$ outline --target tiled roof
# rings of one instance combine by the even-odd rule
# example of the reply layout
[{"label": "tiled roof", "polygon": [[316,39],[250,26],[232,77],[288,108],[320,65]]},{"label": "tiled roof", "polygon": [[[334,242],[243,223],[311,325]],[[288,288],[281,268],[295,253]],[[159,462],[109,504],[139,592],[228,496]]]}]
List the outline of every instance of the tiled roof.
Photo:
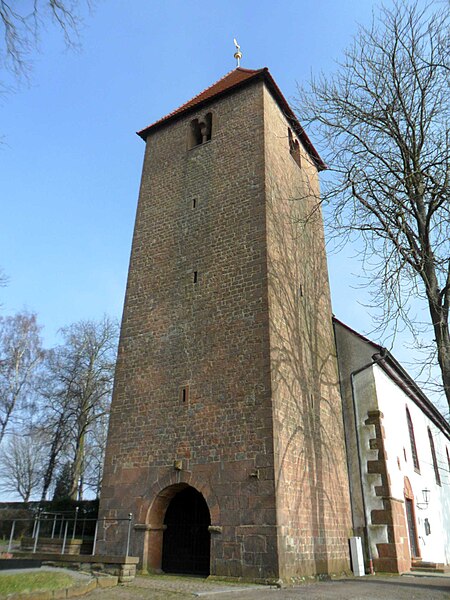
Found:
[{"label": "tiled roof", "polygon": [[147,136],[150,132],[183,115],[198,108],[202,105],[239,87],[257,79],[263,79],[287,118],[316,164],[319,170],[326,169],[325,165],[298,121],[295,115],[272,77],[267,68],[255,70],[246,69],[238,67],[226,75],[215,83],[181,106],[149,126],[137,132],[140,137],[145,140]]},{"label": "tiled roof", "polygon": [[144,138],[149,131],[162,123],[175,117],[220,94],[230,89],[262,72],[264,69],[256,70],[250,70],[241,68],[237,68],[227,74],[219,80],[201,92],[196,96],[181,106],[157,121],[139,132],[137,134]]}]

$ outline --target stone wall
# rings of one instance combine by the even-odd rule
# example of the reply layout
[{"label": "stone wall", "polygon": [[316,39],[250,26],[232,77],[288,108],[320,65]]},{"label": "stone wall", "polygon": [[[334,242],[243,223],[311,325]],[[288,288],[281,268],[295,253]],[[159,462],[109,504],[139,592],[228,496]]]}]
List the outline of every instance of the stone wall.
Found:
[{"label": "stone wall", "polygon": [[365,421],[365,426],[372,426],[373,436],[369,441],[370,449],[376,451],[376,458],[367,461],[367,474],[379,476],[379,485],[373,487],[374,495],[382,500],[382,508],[370,510],[370,527],[384,526],[386,539],[376,544],[377,554],[374,559],[374,566],[377,571],[404,573],[410,570],[411,562],[403,499],[393,498],[391,488],[391,480],[388,472],[387,457],[385,446],[385,431],[383,423],[383,413],[377,409],[369,412]]},{"label": "stone wall", "polygon": [[265,95],[265,136],[269,304],[271,353],[271,372],[274,415],[275,455],[275,483],[277,491],[277,519],[279,530],[279,555],[281,576],[285,578],[349,570],[348,538],[351,534],[351,518],[341,402],[334,338],[317,169],[300,143],[300,162],[291,154],[289,140],[289,124],[267,89]]},{"label": "stone wall", "polygon": [[[174,495],[189,485],[203,493],[211,514],[211,574],[261,580],[340,571],[348,569],[349,508],[341,416],[322,225],[319,209],[304,223],[297,218],[306,217],[317,204],[317,172],[302,150],[301,168],[289,152],[286,120],[261,81],[256,81],[210,103],[207,107],[150,132],[147,142],[123,317],[99,517],[123,518],[132,511],[135,522],[131,553],[141,557],[141,568],[160,570],[165,511]],[[189,150],[189,130],[192,119],[206,120],[206,113],[212,113],[212,139]],[[125,543],[113,527],[99,539],[99,551],[112,554]]]},{"label": "stone wall", "polygon": [[[211,574],[254,578],[278,576],[274,488],[272,420],[268,328],[264,185],[263,83],[256,82],[148,136],[126,294],[101,503],[102,514],[122,517],[133,511],[138,523],[151,525],[150,531],[138,530],[134,552],[143,557],[143,566],[157,567],[163,511],[153,511],[156,522],[150,522],[150,508],[168,497],[163,490],[178,483],[192,485],[203,493],[212,514],[212,525],[222,526],[222,533],[212,536]],[[213,114],[212,141],[187,150],[189,124],[193,118],[202,119],[207,111]],[[175,471],[174,460],[182,468]]]}]

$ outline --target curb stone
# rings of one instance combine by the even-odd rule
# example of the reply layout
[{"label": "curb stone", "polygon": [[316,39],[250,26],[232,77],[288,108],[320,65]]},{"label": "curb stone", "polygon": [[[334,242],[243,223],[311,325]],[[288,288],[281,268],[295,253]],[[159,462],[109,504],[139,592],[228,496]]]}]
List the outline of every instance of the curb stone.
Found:
[{"label": "curb stone", "polygon": [[230,587],[222,589],[207,591],[192,592],[192,596],[200,598],[204,596],[210,597],[211,596],[216,596],[233,593],[241,593],[245,595],[248,592],[254,592],[257,588],[259,592],[270,591],[274,591],[275,587],[273,586],[267,586],[264,588],[241,587],[235,586],[237,587]]}]

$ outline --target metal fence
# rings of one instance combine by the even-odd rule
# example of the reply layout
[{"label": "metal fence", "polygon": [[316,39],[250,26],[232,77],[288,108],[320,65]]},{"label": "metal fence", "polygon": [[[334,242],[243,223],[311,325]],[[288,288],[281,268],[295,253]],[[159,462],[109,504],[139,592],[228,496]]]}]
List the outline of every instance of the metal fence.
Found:
[{"label": "metal fence", "polygon": [[[65,554],[76,539],[80,548],[80,553],[95,555],[97,544],[99,540],[99,532],[103,530],[105,532],[112,527],[126,539],[125,556],[129,556],[132,521],[133,517],[132,512],[125,518],[107,518],[97,519],[87,518],[79,514],[78,506],[74,512],[50,512],[38,510],[34,518],[3,519],[3,531],[7,522],[11,522],[7,549],[8,553],[19,549],[23,550],[24,540],[31,540],[31,553],[36,553],[44,550],[38,548],[50,540],[53,547],[52,553]],[[86,549],[92,545],[92,549],[87,553]],[[85,550],[81,552],[83,545]]]}]

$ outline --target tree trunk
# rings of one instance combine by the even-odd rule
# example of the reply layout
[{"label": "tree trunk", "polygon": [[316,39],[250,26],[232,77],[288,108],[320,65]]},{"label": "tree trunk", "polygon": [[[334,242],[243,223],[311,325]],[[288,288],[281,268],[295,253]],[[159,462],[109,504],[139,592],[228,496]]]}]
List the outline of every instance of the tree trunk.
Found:
[{"label": "tree trunk", "polygon": [[80,433],[77,440],[74,460],[73,464],[72,487],[71,485],[70,498],[73,500],[77,500],[79,491],[79,482],[82,476],[82,469],[84,460],[84,448],[85,436],[84,427],[81,428],[82,433]]},{"label": "tree trunk", "polygon": [[46,500],[47,493],[52,482],[57,462],[58,456],[61,450],[63,433],[65,423],[63,416],[60,416],[53,436],[48,463],[43,478],[43,486],[41,498],[42,502]]},{"label": "tree trunk", "polygon": [[445,310],[440,306],[429,296],[429,309],[433,325],[435,336],[437,351],[438,362],[440,367],[444,390],[449,408],[450,411],[450,339],[448,319],[448,315],[445,314]]},{"label": "tree trunk", "polygon": [[1,420],[0,435],[0,443],[1,443],[5,434],[5,432],[10,420],[12,412],[15,406],[15,397],[14,400],[8,405],[6,409],[6,413],[2,421]]},{"label": "tree trunk", "polygon": [[59,445],[57,440],[58,439],[54,438],[51,447],[49,460],[44,474],[43,481],[43,485],[41,497],[41,502],[46,500],[47,493],[52,481],[56,464],[57,457],[58,453],[57,446]]}]

